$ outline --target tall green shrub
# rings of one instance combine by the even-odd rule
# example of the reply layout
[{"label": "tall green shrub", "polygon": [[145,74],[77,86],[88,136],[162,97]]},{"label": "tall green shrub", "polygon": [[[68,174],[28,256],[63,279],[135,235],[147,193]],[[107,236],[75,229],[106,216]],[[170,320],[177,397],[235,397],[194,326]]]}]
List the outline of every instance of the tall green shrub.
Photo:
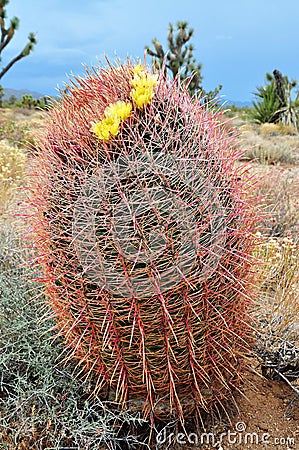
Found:
[{"label": "tall green shrub", "polygon": [[274,70],[272,75],[268,73],[266,75],[266,79],[267,83],[261,87],[257,87],[257,91],[254,94],[257,100],[253,102],[253,107],[252,116],[255,122],[260,123],[274,123],[281,122],[284,124],[291,125],[298,129],[299,121],[299,93],[298,89],[294,97],[293,90],[298,84],[297,80],[289,80],[288,76],[283,76],[278,70]]}]

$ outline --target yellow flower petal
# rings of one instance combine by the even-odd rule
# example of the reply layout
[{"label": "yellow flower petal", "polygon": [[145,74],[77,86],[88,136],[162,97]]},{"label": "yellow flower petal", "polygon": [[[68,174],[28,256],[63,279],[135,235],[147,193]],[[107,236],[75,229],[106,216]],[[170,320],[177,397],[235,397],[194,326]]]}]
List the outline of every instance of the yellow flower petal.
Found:
[{"label": "yellow flower petal", "polygon": [[154,93],[154,89],[157,84],[158,80],[158,75],[150,75],[145,72],[136,72],[133,79],[131,83],[133,88],[131,91],[130,95],[137,107],[141,109],[144,105],[148,104],[152,100]]},{"label": "yellow flower petal", "polygon": [[105,117],[102,121],[92,124],[91,130],[99,139],[107,141],[111,138],[111,135],[114,136],[118,133],[120,121],[119,117],[115,116],[107,116],[109,117]]},{"label": "yellow flower petal", "polygon": [[105,117],[117,115],[116,116],[120,118],[118,119],[125,120],[130,116],[132,109],[132,104],[129,102],[119,101],[115,103],[108,106],[105,110]]},{"label": "yellow flower petal", "polygon": [[145,73],[144,67],[143,67],[141,63],[140,63],[133,68],[134,73],[140,75],[144,73]]}]

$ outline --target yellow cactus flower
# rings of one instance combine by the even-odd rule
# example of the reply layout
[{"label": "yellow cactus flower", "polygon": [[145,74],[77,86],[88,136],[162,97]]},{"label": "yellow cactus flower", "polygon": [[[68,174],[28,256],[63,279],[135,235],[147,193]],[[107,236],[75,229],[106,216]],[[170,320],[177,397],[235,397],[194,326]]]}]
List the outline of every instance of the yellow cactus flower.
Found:
[{"label": "yellow cactus flower", "polygon": [[108,106],[105,110],[105,115],[106,117],[111,116],[117,116],[121,121],[125,120],[130,116],[132,109],[132,105],[130,102],[118,101],[117,102]]},{"label": "yellow cactus flower", "polygon": [[[104,118],[98,122],[92,123],[91,130],[96,136],[99,139],[107,141],[113,136],[117,136],[121,122],[127,119],[131,115],[132,109],[132,102],[118,101],[108,106],[107,106],[104,112]],[[133,68],[134,76],[131,82],[132,88],[130,95],[136,106],[140,109],[151,101],[153,97],[155,87],[158,81],[158,75],[151,75],[147,73],[141,63],[140,63]]]},{"label": "yellow cactus flower", "polygon": [[149,103],[152,99],[154,94],[154,89],[157,84],[158,80],[158,75],[150,75],[146,72],[141,64],[134,67],[134,71],[135,75],[131,83],[133,88],[130,93],[131,97],[138,108],[141,109],[145,105]]},{"label": "yellow cactus flower", "polygon": [[119,126],[121,122],[129,117],[131,113],[132,107],[131,103],[122,101],[117,102],[112,104],[107,107],[104,112],[104,116],[105,116],[103,120],[92,124],[91,131],[100,139],[107,141],[113,136],[117,135],[119,130]]},{"label": "yellow cactus flower", "polygon": [[134,66],[133,70],[135,74],[140,75],[145,73],[144,67],[143,67],[141,63],[137,64],[139,65]]},{"label": "yellow cactus flower", "polygon": [[92,124],[91,130],[99,139],[107,141],[111,138],[111,134],[113,136],[117,135],[119,129],[120,119],[118,116],[114,115],[115,116],[109,116],[104,118],[102,121],[95,123]]}]

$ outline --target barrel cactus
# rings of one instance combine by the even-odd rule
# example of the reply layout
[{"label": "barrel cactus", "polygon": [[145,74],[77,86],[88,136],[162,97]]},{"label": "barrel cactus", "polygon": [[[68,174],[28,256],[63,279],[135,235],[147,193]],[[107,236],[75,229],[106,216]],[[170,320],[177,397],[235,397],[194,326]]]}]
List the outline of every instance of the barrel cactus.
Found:
[{"label": "barrel cactus", "polygon": [[185,418],[200,410],[209,410],[229,397],[242,378],[243,355],[246,350],[249,326],[247,312],[250,296],[252,229],[255,220],[252,206],[246,202],[244,195],[245,182],[236,163],[239,153],[234,134],[223,119],[221,112],[212,110],[198,98],[192,98],[178,79],[171,81],[162,72],[154,74],[145,65],[129,62],[103,65],[70,82],[67,92],[49,113],[45,134],[40,140],[32,186],[31,202],[33,207],[31,221],[36,242],[37,259],[44,270],[44,280],[50,305],[56,318],[58,333],[63,336],[72,356],[81,364],[86,377],[92,372],[97,380],[96,387],[98,394],[124,404],[142,405],[144,416]]}]

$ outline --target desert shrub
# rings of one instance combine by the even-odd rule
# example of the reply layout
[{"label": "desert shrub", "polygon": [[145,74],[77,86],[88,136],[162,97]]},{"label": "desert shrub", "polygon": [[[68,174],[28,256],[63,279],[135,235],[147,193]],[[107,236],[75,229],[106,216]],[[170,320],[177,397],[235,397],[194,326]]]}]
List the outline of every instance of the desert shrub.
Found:
[{"label": "desert shrub", "polygon": [[34,148],[35,150],[37,136],[42,130],[44,126],[44,115],[40,112],[34,112],[30,111],[28,117],[22,113],[21,115],[18,110],[14,110],[15,116],[17,115],[17,120],[12,120],[8,118],[0,122],[0,139],[4,140],[10,144],[24,149],[28,153],[34,153]]},{"label": "desert shrub", "polygon": [[256,126],[252,124],[248,123],[242,123],[238,128],[241,133],[244,132],[253,132],[256,128]]},{"label": "desert shrub", "polygon": [[45,117],[43,114],[39,113],[32,116],[28,122],[24,122],[24,146],[26,147],[26,151],[30,154],[34,154],[38,141],[39,137],[43,131],[45,124]]}]

